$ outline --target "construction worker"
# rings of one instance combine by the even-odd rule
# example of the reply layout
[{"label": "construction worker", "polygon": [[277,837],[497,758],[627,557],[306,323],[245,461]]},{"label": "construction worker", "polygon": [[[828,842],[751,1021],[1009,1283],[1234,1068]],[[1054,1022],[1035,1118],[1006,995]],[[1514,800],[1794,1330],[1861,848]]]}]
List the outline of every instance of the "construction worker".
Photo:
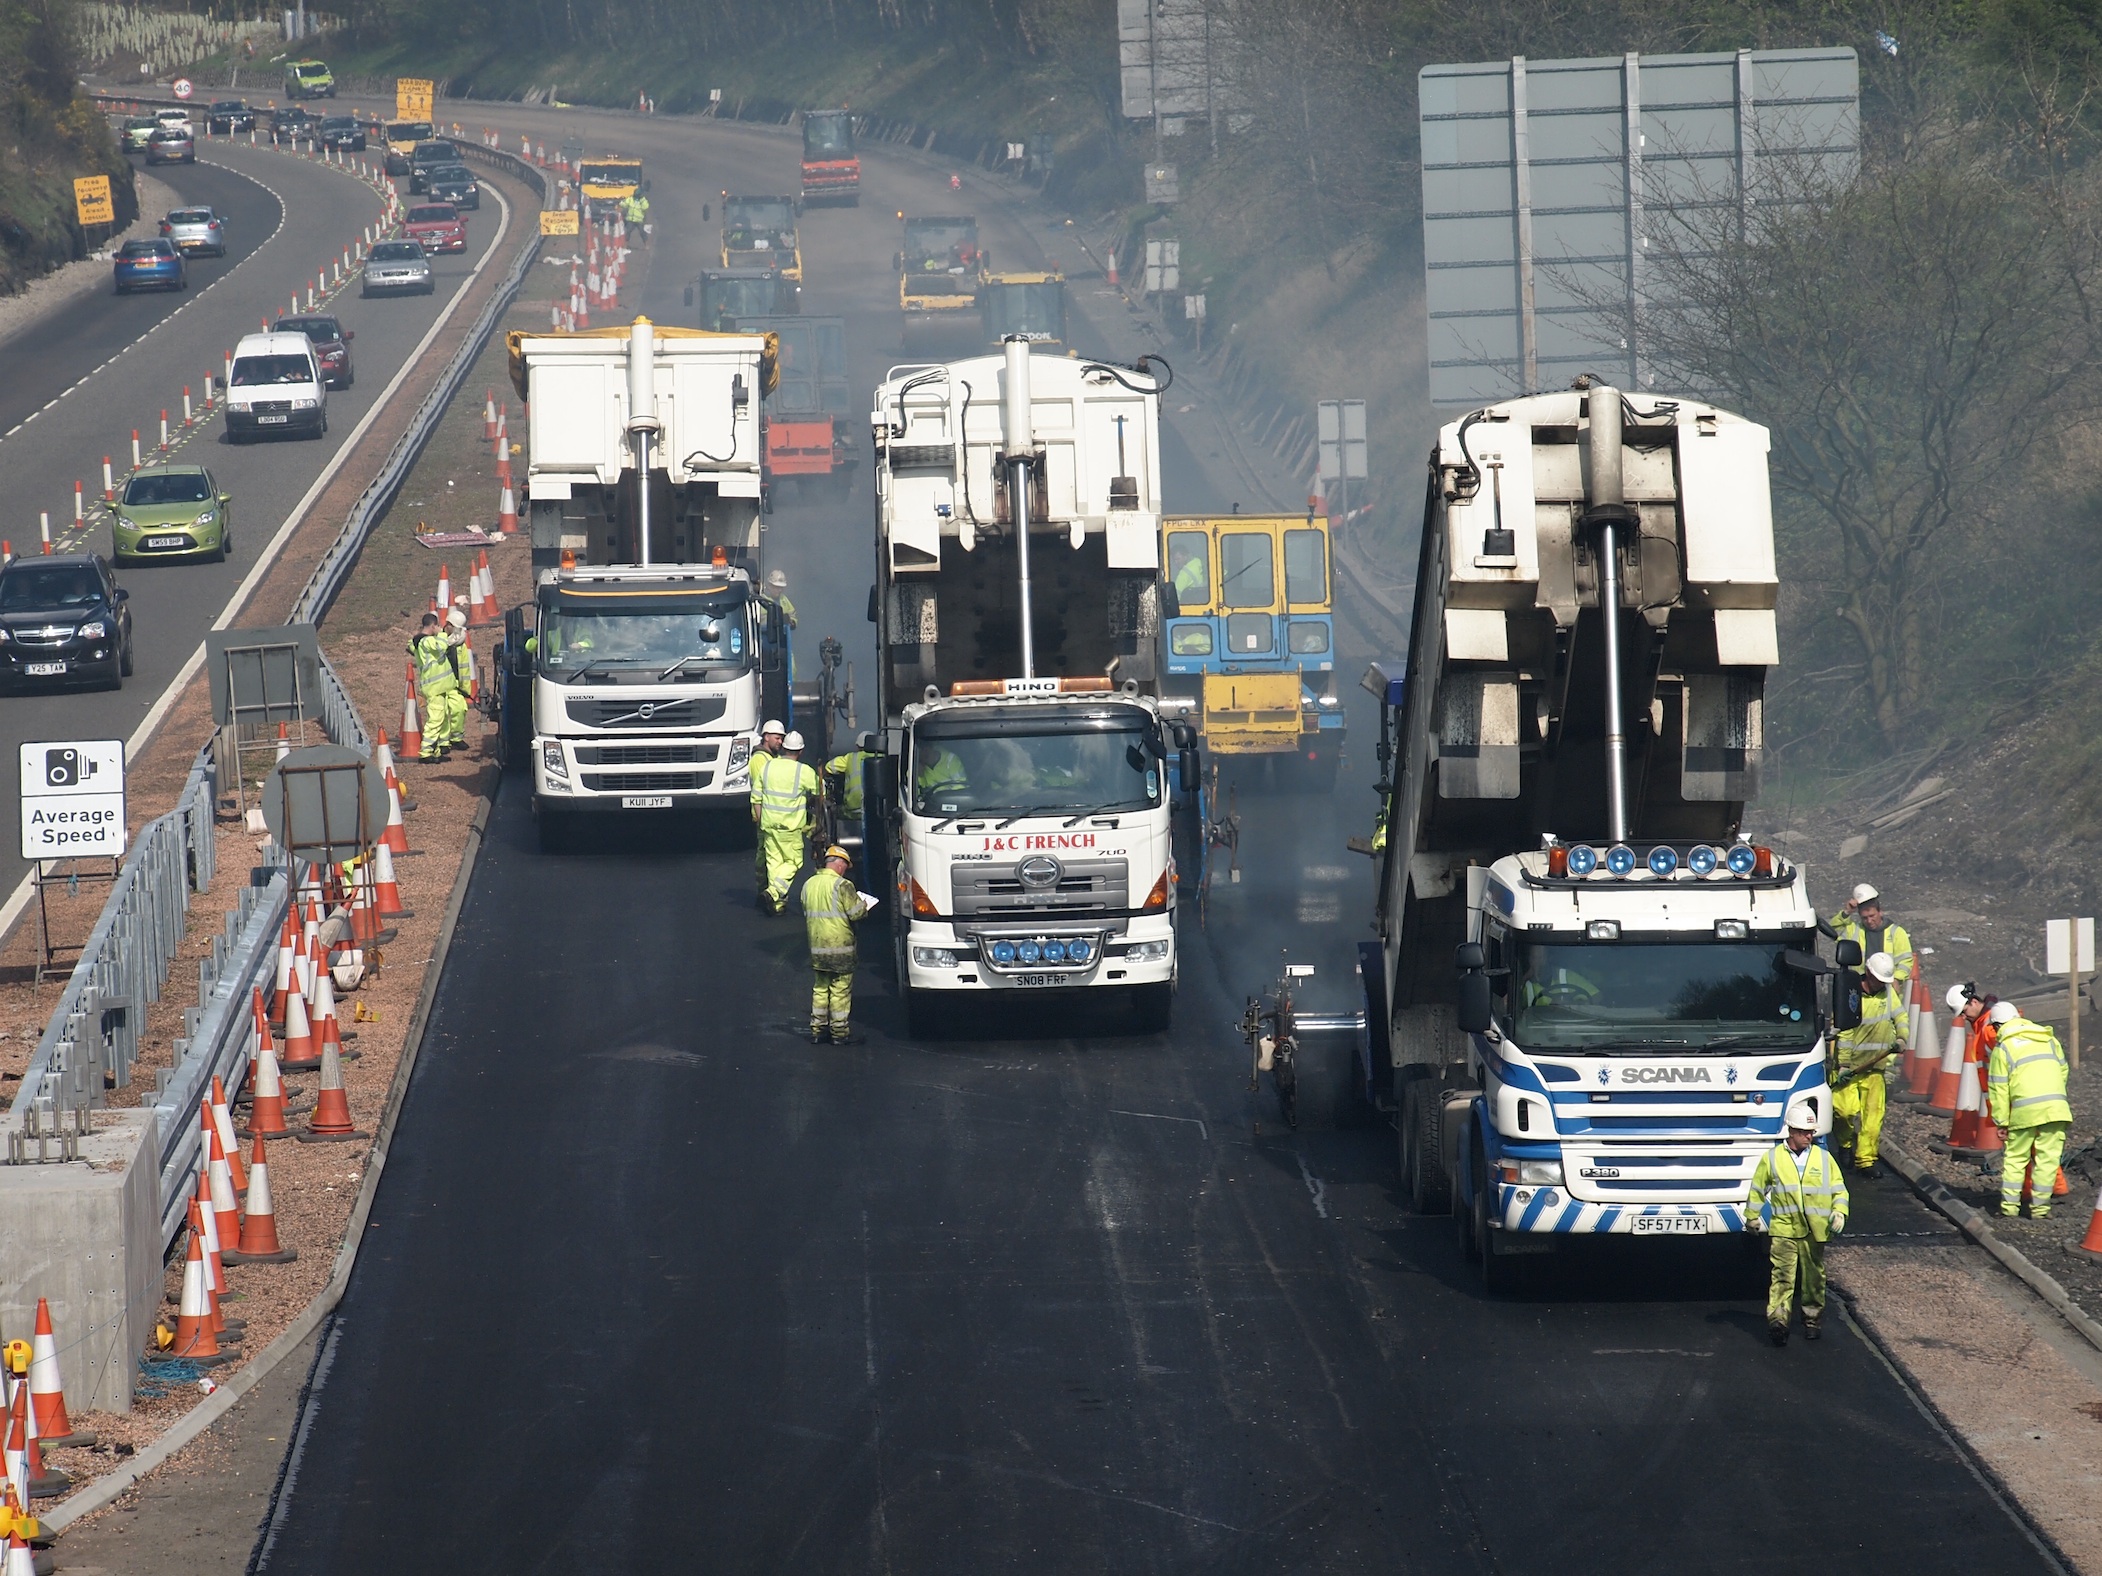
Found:
[{"label": "construction worker", "polygon": [[[769,718],[761,724],[759,746],[750,759],[749,768],[752,817],[756,827],[760,820],[759,777],[766,761],[780,754],[786,731],[783,723]],[[760,837],[755,846],[755,882],[762,904],[767,903],[768,883],[765,840]]]},{"label": "construction worker", "polygon": [[1896,985],[1896,962],[1890,953],[1878,951],[1869,957],[1861,979],[1861,1024],[1838,1035],[1834,1043],[1830,1076],[1835,1133],[1844,1128],[1843,1148],[1851,1148],[1855,1169],[1867,1174],[1876,1164],[1887,1105],[1887,1076],[1903,1057],[1909,1032],[1909,1008],[1903,991]]},{"label": "construction worker", "polygon": [[1889,918],[1876,887],[1863,882],[1854,888],[1849,902],[1830,920],[1837,940],[1851,939],[1860,945],[1864,959],[1878,952],[1889,953],[1896,966],[1895,982],[1902,997],[1915,973],[1914,946],[1908,932]]},{"label": "construction worker", "polygon": [[464,739],[465,695],[457,642],[447,635],[436,612],[424,613],[417,636],[408,649],[415,663],[418,687],[425,713],[420,760],[434,764],[447,758],[454,743]]},{"label": "construction worker", "polygon": [[850,1029],[853,977],[857,961],[853,927],[873,906],[847,878],[852,862],[848,851],[835,844],[824,849],[820,867],[804,884],[801,899],[806,921],[813,973],[811,1016],[811,1043],[852,1044],[862,1039]]},{"label": "construction worker", "polygon": [[873,732],[864,731],[857,736],[854,748],[827,761],[822,769],[825,777],[838,779],[841,784],[839,804],[843,820],[859,824],[863,819],[864,770],[867,764],[882,758],[875,748],[876,739]]},{"label": "construction worker", "polygon": [[1849,1195],[1838,1161],[1815,1141],[1817,1116],[1814,1098],[1803,1094],[1790,1101],[1785,1118],[1786,1136],[1758,1162],[1746,1210],[1746,1230],[1769,1234],[1771,1272],[1767,1313],[1769,1336],[1774,1347],[1786,1345],[1794,1304],[1800,1292],[1806,1340],[1820,1339],[1825,1296],[1824,1248],[1828,1238],[1843,1231],[1849,1209]]},{"label": "construction worker", "polygon": [[916,768],[914,780],[917,797],[923,805],[939,794],[962,792],[968,788],[969,782],[961,761],[938,741],[930,740]]},{"label": "construction worker", "polygon": [[2004,1135],[2000,1213],[2008,1219],[2018,1216],[2025,1179],[2031,1180],[2031,1219],[2047,1219],[2071,1118],[2067,1095],[2068,1059],[2053,1029],[2022,1017],[2012,1002],[2000,1001],[1989,1010],[1996,1037],[1988,1061],[1987,1106],[1989,1117]]},{"label": "construction worker", "polygon": [[778,754],[764,751],[752,761],[752,813],[759,830],[764,900],[774,914],[784,913],[788,894],[804,863],[807,837],[812,823],[812,802],[822,789],[817,773],[799,759],[803,743],[800,733],[790,732],[779,740]]}]

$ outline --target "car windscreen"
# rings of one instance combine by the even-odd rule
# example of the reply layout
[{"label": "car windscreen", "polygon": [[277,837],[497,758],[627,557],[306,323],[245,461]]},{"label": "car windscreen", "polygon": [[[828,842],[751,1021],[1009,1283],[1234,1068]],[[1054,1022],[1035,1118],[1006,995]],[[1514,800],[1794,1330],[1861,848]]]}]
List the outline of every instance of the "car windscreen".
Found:
[{"label": "car windscreen", "polygon": [[454,145],[446,141],[433,141],[420,144],[413,150],[412,161],[421,164],[449,163],[457,161],[459,154]]},{"label": "car windscreen", "polygon": [[1786,950],[1813,951],[1815,933],[1804,932],[1733,942],[1718,941],[1711,935],[1593,942],[1491,935],[1488,950],[1498,1015],[1511,1039],[1528,1050],[1596,1051],[1653,1048],[1695,1052],[1728,1048],[1800,1049],[1815,1043],[1819,1031],[1814,977],[1785,964]]},{"label": "car windscreen", "polygon": [[437,223],[450,222],[457,217],[456,211],[449,205],[425,205],[409,209],[406,223]]},{"label": "car windscreen", "polygon": [[370,261],[386,262],[419,261],[424,257],[421,248],[414,242],[390,241],[377,244],[370,254]]},{"label": "car windscreen", "polygon": [[123,501],[126,506],[140,507],[209,501],[212,495],[208,478],[200,473],[145,473],[133,477],[126,486]]},{"label": "car windscreen", "polygon": [[154,133],[150,140],[158,142],[181,142],[191,140],[191,133],[179,127],[165,127]]},{"label": "car windscreen", "polygon": [[905,227],[904,254],[909,267],[930,263],[961,268],[977,257],[977,227],[973,219],[907,219]]},{"label": "car windscreen", "polygon": [[125,243],[119,255],[123,258],[167,257],[173,255],[173,247],[163,239],[149,241],[130,241]]},{"label": "car windscreen", "polygon": [[398,122],[388,124],[385,129],[386,140],[391,143],[409,142],[414,143],[430,139],[433,128],[430,122]]},{"label": "car windscreen", "polygon": [[640,169],[638,165],[627,163],[587,162],[579,167],[579,178],[582,182],[595,185],[632,185],[640,179]]},{"label": "car windscreen", "polygon": [[326,317],[281,318],[275,325],[275,332],[299,333],[318,343],[333,343],[341,340],[342,332],[336,320]]},{"label": "car windscreen", "polygon": [[1079,718],[1065,718],[1039,711],[1021,715],[955,712],[924,719],[914,731],[912,762],[914,812],[941,816],[999,814],[1008,816],[1130,812],[1160,805],[1165,791],[1163,763],[1154,729],[1147,715],[1124,708]]},{"label": "car windscreen", "polygon": [[99,601],[102,594],[98,576],[91,569],[81,566],[12,568],[0,576],[0,610],[22,610],[91,605]]},{"label": "car windscreen", "polygon": [[554,588],[542,593],[535,654],[541,673],[564,683],[586,679],[633,683],[726,680],[750,671],[754,648],[747,591],[739,585],[710,591],[601,591]]},{"label": "car windscreen", "polygon": [[167,217],[170,224],[177,225],[208,225],[216,221],[211,209],[185,209],[171,212]]},{"label": "car windscreen", "polygon": [[463,184],[472,182],[474,178],[471,171],[461,165],[433,167],[428,178],[433,185],[458,183]]},{"label": "car windscreen", "polygon": [[302,384],[314,381],[313,364],[304,356],[293,354],[271,354],[236,358],[231,381],[234,387],[247,387]]}]

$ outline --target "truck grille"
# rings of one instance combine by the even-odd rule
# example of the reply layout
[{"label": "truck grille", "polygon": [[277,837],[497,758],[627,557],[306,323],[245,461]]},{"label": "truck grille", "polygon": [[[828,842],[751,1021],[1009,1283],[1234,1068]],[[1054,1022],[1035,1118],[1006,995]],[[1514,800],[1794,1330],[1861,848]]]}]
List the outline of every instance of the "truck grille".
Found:
[{"label": "truck grille", "polygon": [[720,751],[720,742],[611,745],[575,745],[573,751],[579,766],[646,766],[700,764],[715,761]]},{"label": "truck grille", "polygon": [[580,777],[586,791],[605,793],[664,793],[697,791],[706,787],[713,777],[709,772],[680,773],[676,772],[625,772],[611,774],[586,772]]},{"label": "truck grille", "polygon": [[1066,861],[1055,884],[1037,886],[1022,881],[1019,864],[952,867],[952,911],[957,915],[988,919],[1082,918],[1129,908],[1128,862],[1122,858]]},{"label": "truck grille", "polygon": [[1639,1203],[1649,1199],[1712,1200],[1741,1198],[1762,1151],[1753,1147],[1711,1147],[1675,1149],[1668,1145],[1569,1144],[1565,1146],[1566,1189],[1573,1198],[1590,1202]]},{"label": "truck grille", "polygon": [[954,465],[955,449],[948,444],[891,444],[886,450],[892,469],[915,468],[948,468]]},{"label": "truck grille", "polygon": [[565,701],[568,719],[583,726],[605,729],[623,728],[692,729],[715,721],[724,715],[728,701],[722,696],[635,700],[615,696],[572,697]]}]

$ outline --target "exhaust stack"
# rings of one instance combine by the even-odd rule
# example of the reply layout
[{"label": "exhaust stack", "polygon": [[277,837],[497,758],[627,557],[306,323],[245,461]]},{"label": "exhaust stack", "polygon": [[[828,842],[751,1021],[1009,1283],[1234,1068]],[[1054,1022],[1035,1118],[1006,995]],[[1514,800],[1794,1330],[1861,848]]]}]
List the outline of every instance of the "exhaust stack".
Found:
[{"label": "exhaust stack", "polygon": [[1637,527],[1640,515],[1625,502],[1622,397],[1617,387],[1594,383],[1588,390],[1588,451],[1590,487],[1583,525],[1596,529],[1605,660],[1605,714],[1608,834],[1616,844],[1627,839],[1627,769],[1620,634],[1621,588],[1619,544],[1623,531]]},{"label": "exhaust stack", "polygon": [[640,542],[638,562],[644,567],[651,565],[650,471],[652,439],[663,429],[655,411],[654,382],[654,327],[650,319],[638,316],[631,326],[628,351],[628,417],[626,429],[633,445],[637,490],[637,522]]},{"label": "exhaust stack", "polygon": [[1004,340],[1005,370],[1003,397],[1003,429],[1010,519],[1014,522],[1018,555],[1021,664],[1023,678],[1035,678],[1030,546],[1029,472],[1033,450],[1032,401],[1030,378],[1030,340],[1024,335],[1011,335]]}]

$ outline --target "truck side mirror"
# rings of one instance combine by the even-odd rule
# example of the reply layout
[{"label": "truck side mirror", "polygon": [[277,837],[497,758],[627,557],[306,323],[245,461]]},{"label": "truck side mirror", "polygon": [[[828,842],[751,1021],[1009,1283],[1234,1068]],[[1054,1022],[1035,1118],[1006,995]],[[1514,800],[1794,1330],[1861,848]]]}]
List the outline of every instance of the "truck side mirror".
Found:
[{"label": "truck side mirror", "polygon": [[1199,790],[1202,780],[1202,766],[1200,753],[1194,742],[1185,741],[1178,752],[1178,773],[1183,792],[1194,797]]},{"label": "truck side mirror", "polygon": [[1485,971],[1484,951],[1480,943],[1462,943],[1455,949],[1455,967],[1459,974],[1456,1025],[1462,1033],[1483,1033],[1491,1027],[1493,1016],[1490,981]]},{"label": "truck side mirror", "polygon": [[[1842,969],[1833,976],[1831,1026],[1835,1032],[1843,1032],[1859,1028],[1862,1022],[1862,992],[1860,975],[1850,970]],[[1852,945],[1842,941],[1841,946]]]},{"label": "truck side mirror", "polygon": [[1481,971],[1487,967],[1484,950],[1480,943],[1461,943],[1455,950],[1455,970],[1462,974]]},{"label": "truck side mirror", "polygon": [[879,623],[879,594],[878,587],[872,584],[869,589],[866,615],[868,623]]},{"label": "truck side mirror", "polygon": [[1860,943],[1850,938],[1839,940],[1835,945],[1835,961],[1842,969],[1859,970],[1864,962]]}]

